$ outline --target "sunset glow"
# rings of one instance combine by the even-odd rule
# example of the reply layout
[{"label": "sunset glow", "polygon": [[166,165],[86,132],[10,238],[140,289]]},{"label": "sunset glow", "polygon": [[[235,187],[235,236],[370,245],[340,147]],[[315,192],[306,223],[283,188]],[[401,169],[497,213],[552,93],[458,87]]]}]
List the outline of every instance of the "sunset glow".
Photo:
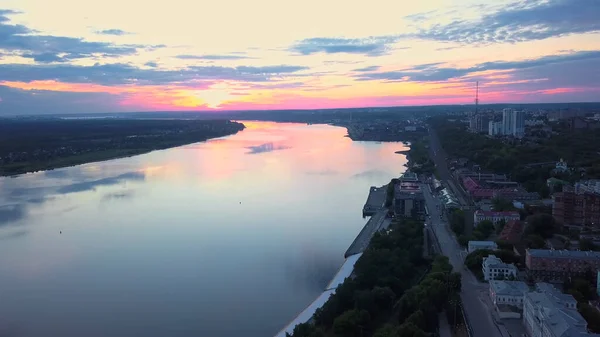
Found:
[{"label": "sunset glow", "polygon": [[[410,105],[469,104],[473,103],[475,82],[480,81],[480,99],[481,103],[597,101],[600,90],[600,2],[594,0],[496,1],[465,0],[451,1],[438,0],[405,2],[378,0],[351,5],[341,0],[286,3],[274,0],[238,1],[193,1],[180,0],[148,2],[107,0],[102,2],[56,0],[50,5],[46,0],[3,0],[0,10],[0,115],[51,113],[175,110],[299,109]],[[134,14],[144,7],[143,15]]]}]

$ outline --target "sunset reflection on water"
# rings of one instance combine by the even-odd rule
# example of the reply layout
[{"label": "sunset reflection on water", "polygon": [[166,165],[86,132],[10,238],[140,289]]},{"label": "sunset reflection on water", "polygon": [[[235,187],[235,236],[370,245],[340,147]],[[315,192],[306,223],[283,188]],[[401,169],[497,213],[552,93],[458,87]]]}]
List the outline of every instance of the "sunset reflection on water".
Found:
[{"label": "sunset reflection on water", "polygon": [[259,122],[244,122],[246,129],[236,135],[142,155],[9,178],[0,178],[0,294],[0,318],[20,330],[20,336],[31,337],[58,335],[66,337],[142,336],[269,336],[275,333],[319,294],[342,263],[344,252],[365,223],[360,213],[370,186],[384,184],[404,170],[405,157],[394,152],[405,148],[399,143],[354,142],[345,136],[346,129],[330,126]]}]

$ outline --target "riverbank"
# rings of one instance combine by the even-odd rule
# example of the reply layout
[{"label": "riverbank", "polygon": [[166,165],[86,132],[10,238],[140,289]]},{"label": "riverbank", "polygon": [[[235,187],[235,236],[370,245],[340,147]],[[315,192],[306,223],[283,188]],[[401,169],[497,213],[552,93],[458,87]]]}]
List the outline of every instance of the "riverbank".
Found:
[{"label": "riverbank", "polygon": [[6,119],[0,121],[0,176],[11,176],[25,173],[66,167],[138,155],[153,151],[171,148],[235,134],[245,128],[244,124],[227,120],[129,120],[101,119],[79,120],[46,119],[28,120]]}]

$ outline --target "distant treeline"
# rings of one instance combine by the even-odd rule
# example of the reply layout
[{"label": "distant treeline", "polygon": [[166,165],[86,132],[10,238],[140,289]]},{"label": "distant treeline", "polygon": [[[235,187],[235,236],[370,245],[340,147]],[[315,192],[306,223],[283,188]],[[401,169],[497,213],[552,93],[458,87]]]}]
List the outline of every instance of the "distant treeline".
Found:
[{"label": "distant treeline", "polygon": [[75,165],[84,163],[140,154],[154,150],[168,148],[233,134],[244,129],[243,124],[224,120],[152,120],[130,119],[92,119],[74,120],[52,119],[0,119],[0,175],[9,175]]}]

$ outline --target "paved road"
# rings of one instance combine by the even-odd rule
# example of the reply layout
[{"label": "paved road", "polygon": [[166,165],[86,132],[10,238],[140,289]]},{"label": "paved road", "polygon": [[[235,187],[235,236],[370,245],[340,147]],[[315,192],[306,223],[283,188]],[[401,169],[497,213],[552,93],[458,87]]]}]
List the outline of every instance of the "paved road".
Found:
[{"label": "paved road", "polygon": [[444,220],[440,220],[440,215],[441,205],[439,199],[434,197],[426,186],[424,186],[424,196],[429,209],[430,215],[426,222],[433,230],[441,248],[443,254],[449,257],[450,262],[453,266],[455,271],[461,272],[462,278],[462,285],[461,298],[466,315],[473,332],[473,337],[502,337],[490,314],[490,308],[482,300],[480,294],[485,292],[487,287],[476,280],[472,273],[464,268],[464,260],[465,252],[458,244],[451,233],[448,225]]},{"label": "paved road", "polygon": [[[387,209],[382,209],[384,210],[380,210],[371,217],[358,235],[345,254],[345,258],[346,257],[363,252],[367,248],[370,241],[375,232],[381,229],[384,224],[384,220],[386,219]],[[387,225],[389,226],[389,222]]]},{"label": "paved road", "polygon": [[469,200],[464,191],[458,186],[454,182],[452,174],[448,168],[446,160],[447,156],[445,151],[441,145],[440,141],[432,127],[429,128],[430,144],[430,155],[434,162],[440,179],[448,184],[452,193],[457,197],[461,205],[465,206],[469,205]]}]

